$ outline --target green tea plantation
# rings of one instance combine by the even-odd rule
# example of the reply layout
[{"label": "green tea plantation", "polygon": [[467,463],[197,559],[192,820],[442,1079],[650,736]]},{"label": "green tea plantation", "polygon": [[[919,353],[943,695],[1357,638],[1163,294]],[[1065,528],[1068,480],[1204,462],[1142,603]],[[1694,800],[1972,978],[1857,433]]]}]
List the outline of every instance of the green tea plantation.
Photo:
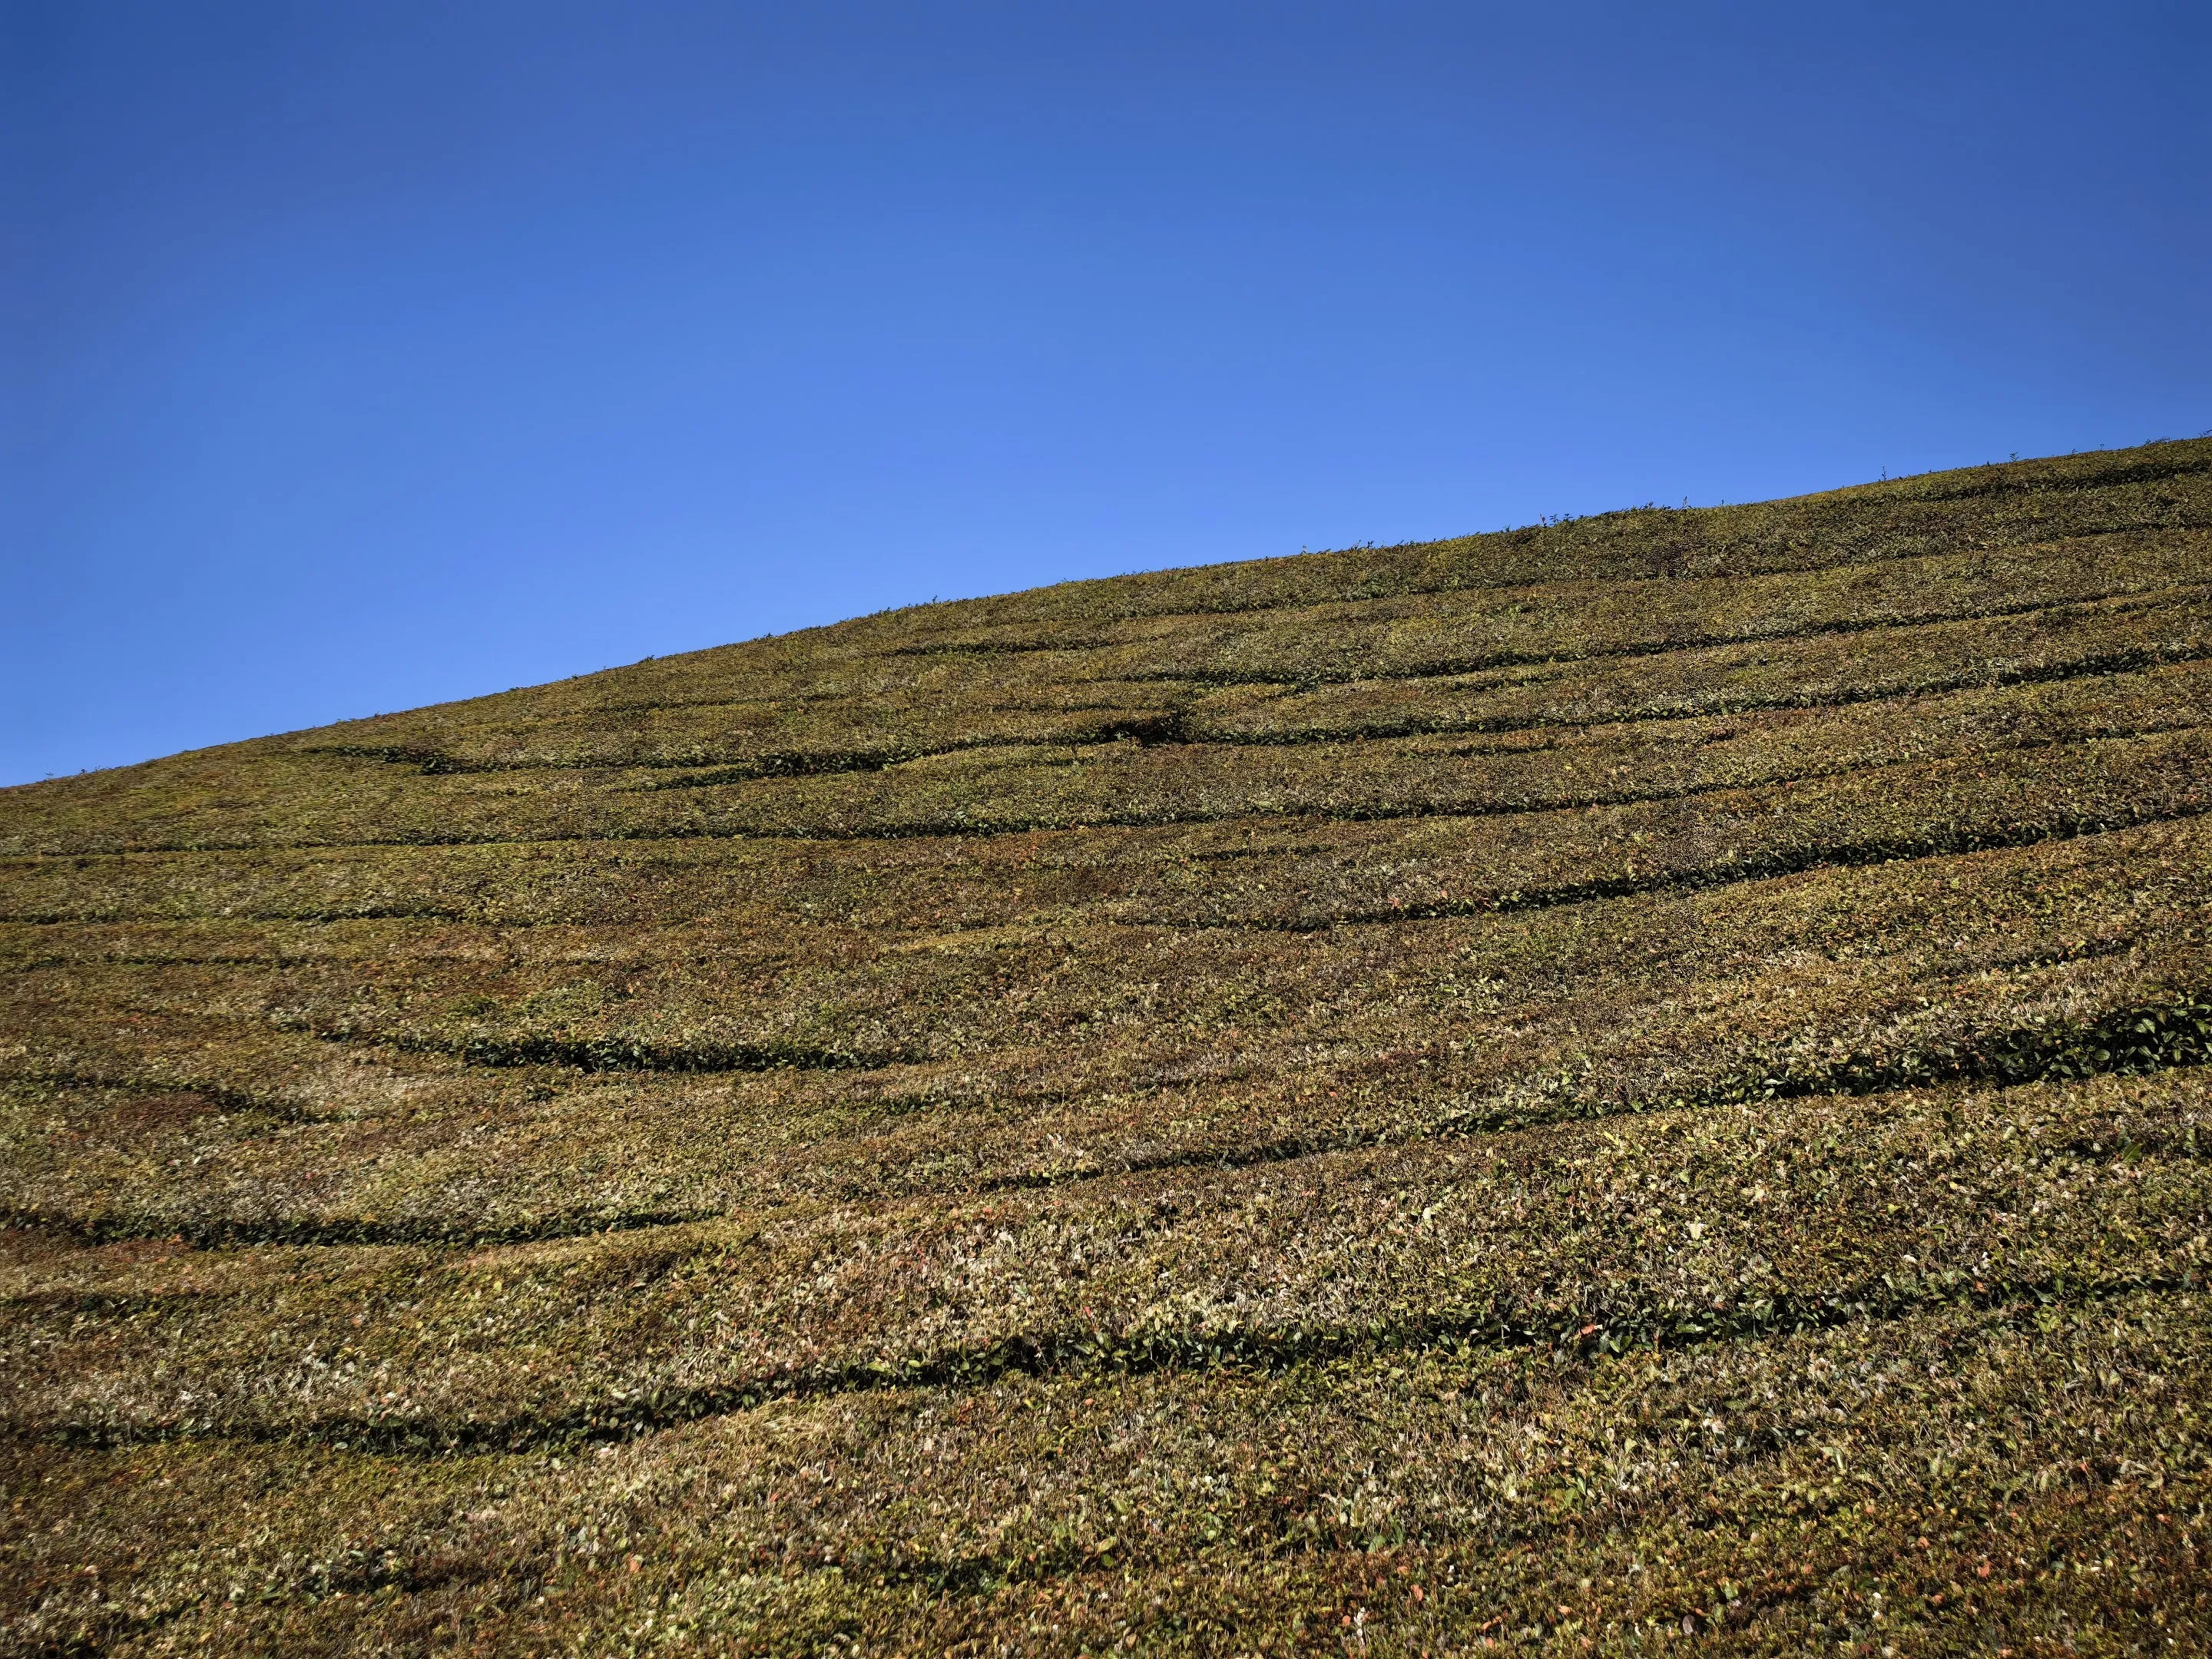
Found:
[{"label": "green tea plantation", "polygon": [[915,608],[477,699],[0,791],[0,1651],[26,1655],[2189,1655],[2212,1638],[2212,441],[1936,473],[1762,505],[1624,511],[1486,536],[1143,574]]}]

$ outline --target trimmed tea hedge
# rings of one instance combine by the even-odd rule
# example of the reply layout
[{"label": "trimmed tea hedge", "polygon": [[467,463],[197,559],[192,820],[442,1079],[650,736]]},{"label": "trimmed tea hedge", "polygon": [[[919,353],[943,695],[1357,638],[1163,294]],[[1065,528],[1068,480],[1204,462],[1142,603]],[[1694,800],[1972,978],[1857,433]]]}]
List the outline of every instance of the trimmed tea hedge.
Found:
[{"label": "trimmed tea hedge", "polygon": [[1943,473],[1756,507],[1620,513],[1487,537],[1154,574],[905,611],[506,694],[0,793],[0,1212],[5,1212],[3,1645],[23,1653],[1548,1653],[2164,1654],[2211,1646],[2212,1391],[2212,441]]}]

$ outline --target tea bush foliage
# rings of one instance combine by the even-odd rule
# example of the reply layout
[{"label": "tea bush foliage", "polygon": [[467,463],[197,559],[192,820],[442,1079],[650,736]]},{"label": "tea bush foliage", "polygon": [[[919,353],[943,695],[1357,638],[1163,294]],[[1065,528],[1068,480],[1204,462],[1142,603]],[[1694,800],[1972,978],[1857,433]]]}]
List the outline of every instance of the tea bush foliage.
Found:
[{"label": "tea bush foliage", "polygon": [[1933,474],[1763,506],[1610,514],[1497,535],[1133,576],[900,611],[500,695],[0,793],[0,1187],[6,1492],[0,1647],[28,1654],[732,1654],[2179,1653],[2212,1646],[2212,441]]}]

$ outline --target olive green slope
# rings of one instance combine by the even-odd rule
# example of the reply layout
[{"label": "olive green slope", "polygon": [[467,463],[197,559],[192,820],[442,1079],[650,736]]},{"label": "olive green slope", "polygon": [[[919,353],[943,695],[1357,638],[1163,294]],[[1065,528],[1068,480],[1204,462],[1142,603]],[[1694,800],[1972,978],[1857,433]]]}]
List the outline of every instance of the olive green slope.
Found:
[{"label": "olive green slope", "polygon": [[1142,575],[909,610],[493,696],[0,793],[0,1211],[5,1211],[0,1644],[22,1653],[1644,1652],[2170,1653],[2212,1644],[2212,441],[1943,473],[1758,507],[1627,512],[1488,537]]}]

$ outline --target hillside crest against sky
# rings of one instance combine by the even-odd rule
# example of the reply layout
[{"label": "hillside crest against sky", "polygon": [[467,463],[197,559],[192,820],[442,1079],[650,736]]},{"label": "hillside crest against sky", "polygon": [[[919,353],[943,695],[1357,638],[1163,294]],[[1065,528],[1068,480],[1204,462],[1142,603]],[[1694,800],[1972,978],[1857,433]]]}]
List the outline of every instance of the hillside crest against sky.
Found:
[{"label": "hillside crest against sky", "polygon": [[1654,1651],[1707,1638],[1732,1652],[2160,1652],[2212,1644],[2203,1528],[2212,1498],[2212,441],[1937,473],[1757,506],[1630,511],[1482,537],[1128,576],[927,607],[0,792],[0,1642],[27,1651],[597,1654],[651,1644],[741,1652]]},{"label": "hillside crest against sky", "polygon": [[[2039,537],[2069,528],[2069,498],[2120,490],[2155,500],[2160,480],[2191,478],[2206,470],[2212,439],[1934,473],[1761,504],[1681,510],[1648,506],[1515,530],[1388,547],[1365,547],[1074,581],[1005,595],[913,606],[757,641],[659,658],[538,686],[188,754],[241,756],[314,741],[432,752],[424,733],[466,732],[477,744],[526,743],[533,728],[608,727],[607,744],[556,749],[565,764],[592,760],[672,767],[713,757],[740,763],[763,754],[763,738],[791,738],[793,759],[839,753],[829,734],[892,697],[949,714],[978,662],[1043,650],[1055,671],[1082,653],[1085,683],[1133,676],[1151,690],[1118,693],[1141,720],[1231,682],[1300,685],[1374,678],[1441,678],[1516,661],[1648,650],[1650,642],[1576,641],[1575,589],[1531,595],[1563,609],[1551,630],[1523,630],[1450,601],[1462,638],[1378,647],[1383,631],[1416,629],[1446,595],[1581,583],[1767,578],[1736,602],[1746,611],[1781,595],[1791,574],[1889,561],[1948,544],[1963,523],[1982,535]],[[1241,632],[1265,633],[1271,653],[1232,665],[1209,661],[1206,652]],[[824,732],[758,712],[780,702],[823,706]],[[1273,611],[1265,629],[1238,629],[1226,619]],[[714,709],[693,720],[702,734],[684,742],[683,708]],[[1067,727],[1077,737],[1114,730],[1110,720]],[[1498,597],[1507,616],[1520,616],[1523,600],[1508,590]],[[1713,590],[1683,594],[1693,609]],[[1657,623],[1654,641],[1682,634]],[[65,795],[75,781],[49,781]]]}]

